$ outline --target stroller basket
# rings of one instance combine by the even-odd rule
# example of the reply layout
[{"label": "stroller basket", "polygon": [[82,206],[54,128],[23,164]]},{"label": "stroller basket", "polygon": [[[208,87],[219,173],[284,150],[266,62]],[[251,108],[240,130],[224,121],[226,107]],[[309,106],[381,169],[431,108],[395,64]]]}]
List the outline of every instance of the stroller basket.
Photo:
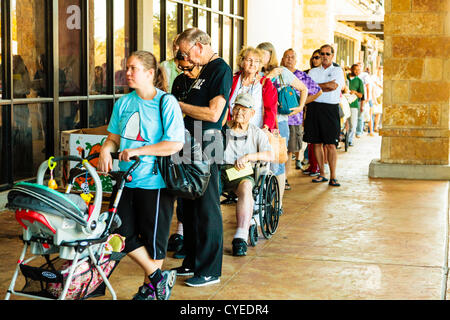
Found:
[{"label": "stroller basket", "polygon": [[[58,257],[51,260],[46,255],[46,263],[39,267],[34,267],[24,264],[20,264],[20,269],[22,274],[25,278],[25,284],[20,293],[27,294],[49,299],[58,299],[63,291],[72,262],[72,261],[62,259]],[[106,286],[96,267],[89,258],[85,258],[77,263],[71,283],[66,294],[65,299],[70,300],[82,300],[105,295]],[[116,267],[125,254],[117,252],[112,252],[104,257],[98,264],[105,274],[108,279]]]}]

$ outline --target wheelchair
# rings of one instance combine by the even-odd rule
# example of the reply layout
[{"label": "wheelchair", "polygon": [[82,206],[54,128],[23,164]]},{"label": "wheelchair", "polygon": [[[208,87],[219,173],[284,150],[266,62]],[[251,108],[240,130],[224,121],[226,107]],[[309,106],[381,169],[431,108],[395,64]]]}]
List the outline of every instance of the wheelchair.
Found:
[{"label": "wheelchair", "polygon": [[[252,191],[254,202],[253,214],[249,232],[249,242],[250,246],[256,246],[259,237],[258,226],[260,227],[261,232],[265,239],[270,239],[276,232],[279,224],[280,214],[280,191],[277,178],[270,170],[270,163],[257,162],[254,167],[254,174],[255,185]],[[226,199],[221,202],[221,204],[231,204],[237,202],[237,197],[235,193],[231,192],[222,192],[222,196]]]}]

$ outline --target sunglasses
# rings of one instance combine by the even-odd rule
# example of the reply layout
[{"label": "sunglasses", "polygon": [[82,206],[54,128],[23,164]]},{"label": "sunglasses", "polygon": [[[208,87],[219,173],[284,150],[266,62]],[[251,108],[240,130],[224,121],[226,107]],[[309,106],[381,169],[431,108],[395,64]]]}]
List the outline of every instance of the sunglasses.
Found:
[{"label": "sunglasses", "polygon": [[329,52],[320,52],[320,55],[323,56],[325,55],[330,56],[333,54]]},{"label": "sunglasses", "polygon": [[184,72],[190,72],[196,67],[194,66],[184,67],[180,65],[178,65],[178,69]]},{"label": "sunglasses", "polygon": [[322,57],[318,56],[313,56],[313,59],[316,60],[320,59]]}]

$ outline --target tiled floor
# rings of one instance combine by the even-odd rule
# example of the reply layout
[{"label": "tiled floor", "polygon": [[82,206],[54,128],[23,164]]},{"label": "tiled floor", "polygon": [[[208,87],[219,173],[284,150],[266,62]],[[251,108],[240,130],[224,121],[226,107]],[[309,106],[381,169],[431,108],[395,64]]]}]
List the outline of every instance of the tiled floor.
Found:
[{"label": "tiled floor", "polygon": [[[326,184],[312,184],[311,179],[294,170],[289,180],[293,189],[285,193],[284,205],[285,213],[281,218],[279,229],[271,240],[260,239],[256,247],[250,247],[246,257],[231,257],[231,243],[235,227],[234,206],[223,206],[224,237],[225,241],[223,267],[223,275],[219,284],[201,288],[191,288],[184,285],[182,276],[178,278],[170,299],[177,300],[288,300],[311,299],[316,300],[357,299],[430,299],[435,300],[446,299],[448,292],[446,271],[448,255],[447,245],[448,233],[448,181],[411,181],[368,178],[368,168],[370,161],[378,157],[382,138],[363,136],[348,153],[339,149],[338,178],[342,186],[334,189]],[[11,213],[3,212],[0,216],[0,297],[4,296],[21,249],[21,244],[17,237],[22,231]],[[119,299],[130,299],[140,284],[143,276],[130,259],[125,257],[110,279]],[[180,266],[181,261],[173,259],[170,252],[164,268]],[[111,298],[108,293],[103,299]]]}]

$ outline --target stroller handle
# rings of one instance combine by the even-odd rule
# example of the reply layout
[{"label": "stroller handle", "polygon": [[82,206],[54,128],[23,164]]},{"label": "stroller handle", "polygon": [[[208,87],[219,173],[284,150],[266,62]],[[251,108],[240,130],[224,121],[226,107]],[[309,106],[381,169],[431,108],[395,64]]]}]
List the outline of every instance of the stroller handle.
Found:
[{"label": "stroller handle", "polygon": [[[134,162],[128,170],[124,173],[124,177],[126,177],[131,176],[131,175],[139,165],[141,160],[140,157],[136,156],[129,158],[134,161]],[[99,157],[101,155],[98,153],[94,153],[96,154],[92,154],[87,157],[86,160],[90,161],[91,160]],[[111,155],[112,159],[116,160],[120,160],[119,159],[120,152],[112,152]],[[77,167],[81,166],[81,164],[80,163]]]}]

